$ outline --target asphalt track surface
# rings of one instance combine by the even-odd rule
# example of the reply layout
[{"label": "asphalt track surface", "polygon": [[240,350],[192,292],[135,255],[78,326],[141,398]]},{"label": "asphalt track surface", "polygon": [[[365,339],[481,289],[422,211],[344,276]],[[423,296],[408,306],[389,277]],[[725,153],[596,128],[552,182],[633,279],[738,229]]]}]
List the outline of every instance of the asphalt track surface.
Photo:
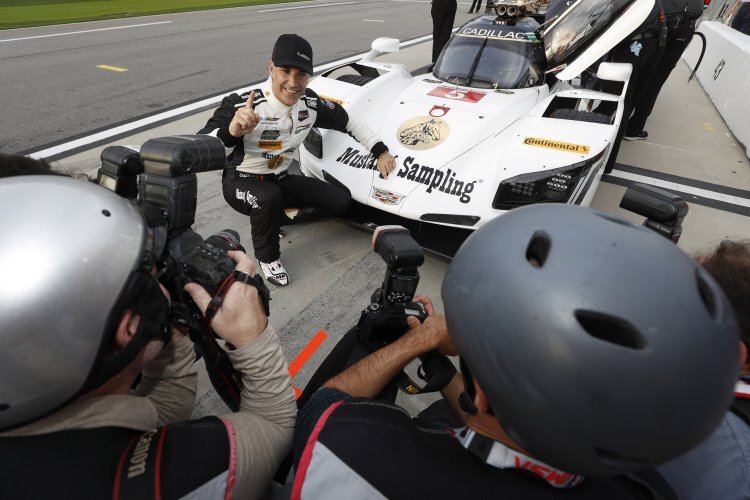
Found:
[{"label": "asphalt track surface", "polygon": [[[266,77],[270,50],[278,35],[285,32],[296,32],[306,37],[315,48],[315,65],[369,50],[371,41],[379,36],[388,36],[404,40],[431,33],[430,0],[337,1],[333,0],[246,7],[0,31],[0,109],[4,110],[0,128],[0,152],[25,154],[68,138],[174,107],[212,95],[221,94]],[[469,15],[457,14],[457,23]]]}]

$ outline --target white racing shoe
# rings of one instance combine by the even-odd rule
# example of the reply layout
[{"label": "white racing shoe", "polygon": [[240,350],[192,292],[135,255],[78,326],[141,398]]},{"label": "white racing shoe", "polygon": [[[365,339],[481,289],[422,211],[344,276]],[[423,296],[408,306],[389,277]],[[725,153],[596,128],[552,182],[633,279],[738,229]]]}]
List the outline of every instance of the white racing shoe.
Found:
[{"label": "white racing shoe", "polygon": [[269,282],[279,286],[286,286],[289,282],[289,277],[280,260],[277,260],[269,263],[266,263],[259,261],[260,266],[266,278]]}]

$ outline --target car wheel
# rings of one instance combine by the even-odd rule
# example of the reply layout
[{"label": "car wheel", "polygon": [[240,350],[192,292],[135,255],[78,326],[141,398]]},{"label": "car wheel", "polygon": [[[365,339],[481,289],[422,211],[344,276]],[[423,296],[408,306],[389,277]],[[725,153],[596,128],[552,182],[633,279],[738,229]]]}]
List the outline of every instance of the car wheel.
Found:
[{"label": "car wheel", "polygon": [[373,80],[373,78],[365,76],[359,75],[345,74],[347,75],[342,75],[336,78],[337,80],[352,84],[359,86],[363,86]]},{"label": "car wheel", "polygon": [[567,109],[557,109],[550,114],[551,118],[570,120],[587,122],[605,124],[611,124],[610,116],[600,113]]}]

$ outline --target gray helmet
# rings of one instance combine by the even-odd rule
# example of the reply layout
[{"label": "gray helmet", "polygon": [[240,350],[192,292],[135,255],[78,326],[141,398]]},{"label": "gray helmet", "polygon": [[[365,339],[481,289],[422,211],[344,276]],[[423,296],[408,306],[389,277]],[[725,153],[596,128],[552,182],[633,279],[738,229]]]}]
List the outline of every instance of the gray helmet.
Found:
[{"label": "gray helmet", "polygon": [[729,406],[739,368],[738,329],[727,299],[711,276],[671,242],[649,230],[613,216],[582,207],[549,204],[516,209],[479,228],[459,249],[443,281],[442,293],[449,332],[462,359],[487,396],[496,417],[508,434],[522,447],[537,458],[569,472],[590,475],[611,475],[665,461],[693,447],[712,432]]},{"label": "gray helmet", "polygon": [[[0,429],[21,425],[55,410],[80,394],[99,385],[129,362],[156,330],[166,325],[168,303],[150,274],[152,261],[148,258],[149,231],[140,212],[132,203],[97,185],[64,177],[50,176],[22,176],[0,179],[0,271]],[[111,360],[104,361],[116,323],[125,307],[140,300],[137,311],[155,321],[143,320],[132,347]],[[139,297],[148,296],[148,303]]]}]

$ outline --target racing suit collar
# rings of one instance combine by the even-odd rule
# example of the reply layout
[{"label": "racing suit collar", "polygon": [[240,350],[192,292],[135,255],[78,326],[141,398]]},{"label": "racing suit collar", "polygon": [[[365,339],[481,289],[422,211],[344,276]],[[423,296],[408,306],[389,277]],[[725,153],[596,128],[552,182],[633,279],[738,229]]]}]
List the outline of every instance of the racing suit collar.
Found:
[{"label": "racing suit collar", "polygon": [[735,388],[735,397],[750,399],[750,376],[742,376],[737,382]]},{"label": "racing suit collar", "polygon": [[560,489],[571,488],[578,485],[584,480],[584,476],[574,474],[563,471],[531,457],[480,434],[469,428],[465,427],[457,432],[458,438],[462,446],[487,464],[502,469],[516,468],[530,472],[540,477],[554,487]]}]

